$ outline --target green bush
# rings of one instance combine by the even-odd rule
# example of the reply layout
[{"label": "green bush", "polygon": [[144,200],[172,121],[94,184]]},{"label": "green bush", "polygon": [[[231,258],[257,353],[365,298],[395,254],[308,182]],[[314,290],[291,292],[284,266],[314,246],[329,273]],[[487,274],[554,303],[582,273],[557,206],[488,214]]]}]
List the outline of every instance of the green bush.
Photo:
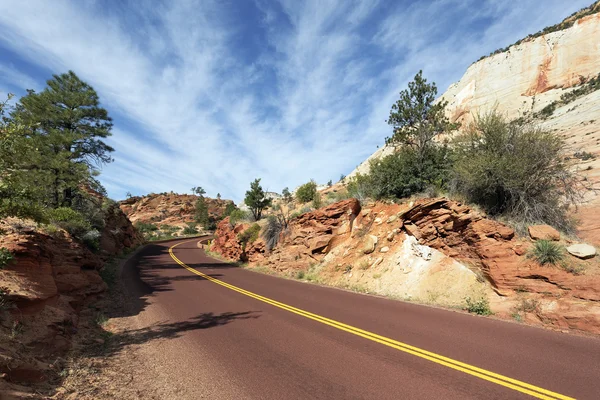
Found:
[{"label": "green bush", "polygon": [[262,237],[265,241],[268,250],[271,251],[277,244],[281,233],[283,229],[282,223],[274,216],[269,216],[266,224],[262,232]]},{"label": "green bush", "polygon": [[231,215],[233,211],[237,209],[237,208],[234,203],[227,203],[227,204],[224,211],[222,216],[223,218]]},{"label": "green bush", "polygon": [[183,230],[183,234],[186,235],[193,235],[198,234],[197,224],[193,223],[188,223],[184,229]]},{"label": "green bush", "polygon": [[152,223],[137,222],[133,225],[140,233],[145,234],[153,232],[158,230],[158,228],[156,225]]},{"label": "green bush", "polygon": [[237,208],[236,209],[232,211],[229,217],[230,219],[230,224],[233,226],[242,221],[246,221],[250,219],[250,215],[249,213],[244,211]]},{"label": "green bush", "polygon": [[316,194],[313,200],[312,201],[312,206],[314,209],[318,209],[322,207],[323,203],[321,197],[319,193],[316,193]]},{"label": "green bush", "polygon": [[492,112],[486,115],[478,117],[465,133],[457,137],[453,142],[456,160],[454,167],[454,177],[450,190],[467,201],[479,205],[491,215],[503,215],[516,222],[527,224],[543,222],[567,231],[572,230],[572,222],[568,217],[568,208],[581,198],[581,183],[564,158],[565,141],[556,134],[530,126],[507,122],[503,116],[496,112]]},{"label": "green bush", "polygon": [[48,210],[48,218],[50,222],[64,229],[76,238],[82,239],[86,234],[92,230],[92,226],[81,213],[70,208],[66,207],[60,207],[58,208]]},{"label": "green bush", "polygon": [[1,249],[0,247],[0,269],[4,268],[10,263],[14,260],[14,257],[10,251],[6,248],[2,247]]},{"label": "green bush", "polygon": [[317,195],[317,186],[316,181],[312,180],[307,183],[302,185],[297,189],[296,193],[296,197],[298,201],[302,203],[306,203],[314,200]]},{"label": "green bush", "polygon": [[537,240],[532,250],[531,249],[530,257],[533,258],[542,265],[549,264],[555,265],[559,262],[564,258],[564,254],[562,246],[552,241],[548,240]]},{"label": "green bush", "polygon": [[489,306],[489,303],[487,299],[482,297],[481,299],[474,300],[469,297],[465,298],[466,306],[466,310],[470,313],[481,315],[491,315],[492,312]]},{"label": "green bush", "polygon": [[95,252],[99,251],[100,249],[100,243],[101,233],[97,230],[96,229],[92,229],[84,234],[81,238],[82,242],[90,249]]},{"label": "green bush", "polygon": [[363,184],[369,197],[378,199],[387,198],[405,198],[421,192],[431,186],[443,187],[447,184],[451,163],[450,153],[447,147],[443,145],[431,146],[424,149],[424,155],[419,157],[416,150],[408,147],[404,147],[394,154],[387,156],[382,159],[372,161],[368,181]]},{"label": "green bush", "polygon": [[242,233],[238,234],[238,240],[242,244],[242,248],[245,252],[246,245],[249,243],[251,244],[258,239],[261,228],[258,224],[255,223],[252,225]]}]

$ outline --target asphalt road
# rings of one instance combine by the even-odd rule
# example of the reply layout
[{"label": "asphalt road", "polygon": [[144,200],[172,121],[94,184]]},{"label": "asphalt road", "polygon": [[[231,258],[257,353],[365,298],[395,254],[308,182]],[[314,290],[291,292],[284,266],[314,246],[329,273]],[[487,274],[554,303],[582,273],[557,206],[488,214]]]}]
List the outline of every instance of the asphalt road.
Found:
[{"label": "asphalt road", "polygon": [[174,387],[179,398],[307,399],[473,399],[561,398],[600,399],[600,339],[560,333],[492,319],[349,292],[261,274],[234,267],[208,257],[196,244],[198,239],[149,245],[130,261],[123,274],[128,289],[136,300],[140,329],[151,333],[147,344],[157,378]]}]

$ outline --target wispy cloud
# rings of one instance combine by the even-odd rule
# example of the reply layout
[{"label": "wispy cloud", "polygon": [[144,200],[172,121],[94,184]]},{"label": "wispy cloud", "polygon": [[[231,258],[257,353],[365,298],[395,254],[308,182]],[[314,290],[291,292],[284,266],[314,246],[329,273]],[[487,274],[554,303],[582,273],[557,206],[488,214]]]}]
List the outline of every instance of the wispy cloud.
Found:
[{"label": "wispy cloud", "polygon": [[114,163],[105,167],[101,178],[112,196],[122,198],[126,192],[188,191],[191,186],[203,185],[209,193],[240,200],[251,179],[262,177],[265,187],[279,192],[284,186],[294,187],[313,177],[322,183],[349,172],[380,145],[389,131],[384,121],[397,94],[420,68],[443,90],[462,75],[473,60],[550,24],[587,4],[583,1],[548,0],[542,8],[536,0],[509,3],[503,1],[441,0],[426,2],[341,1],[269,1],[241,2],[197,1],[116,3],[108,10],[102,2],[52,1],[0,1],[0,89],[41,88],[49,75],[71,69],[95,87],[117,124],[110,142],[116,149]]}]

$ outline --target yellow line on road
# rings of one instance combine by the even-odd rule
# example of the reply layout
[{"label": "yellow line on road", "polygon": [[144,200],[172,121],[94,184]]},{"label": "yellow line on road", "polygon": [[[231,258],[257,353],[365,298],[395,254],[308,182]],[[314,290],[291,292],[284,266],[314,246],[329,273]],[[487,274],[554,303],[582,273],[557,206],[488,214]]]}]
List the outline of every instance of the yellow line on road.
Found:
[{"label": "yellow line on road", "polygon": [[174,261],[189,271],[214,283],[263,302],[285,310],[364,338],[436,363],[520,392],[543,400],[574,400],[573,398],[486,370],[416,347],[349,325],[297,308],[237,287],[205,274],[187,265],[177,258],[173,252],[174,248],[189,241],[175,244],[169,248],[169,252]]}]

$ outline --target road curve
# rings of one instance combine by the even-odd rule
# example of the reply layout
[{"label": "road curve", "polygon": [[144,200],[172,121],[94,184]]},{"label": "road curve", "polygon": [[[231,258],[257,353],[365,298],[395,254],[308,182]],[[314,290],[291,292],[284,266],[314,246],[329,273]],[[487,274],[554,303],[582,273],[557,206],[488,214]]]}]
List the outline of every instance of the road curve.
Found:
[{"label": "road curve", "polygon": [[173,386],[180,399],[210,398],[279,399],[512,399],[524,398],[567,399],[600,399],[600,339],[559,333],[523,325],[338,290],[260,274],[234,267],[206,256],[192,239],[149,245],[128,263],[123,274],[126,286],[136,305],[139,330],[148,334],[157,378]]}]

